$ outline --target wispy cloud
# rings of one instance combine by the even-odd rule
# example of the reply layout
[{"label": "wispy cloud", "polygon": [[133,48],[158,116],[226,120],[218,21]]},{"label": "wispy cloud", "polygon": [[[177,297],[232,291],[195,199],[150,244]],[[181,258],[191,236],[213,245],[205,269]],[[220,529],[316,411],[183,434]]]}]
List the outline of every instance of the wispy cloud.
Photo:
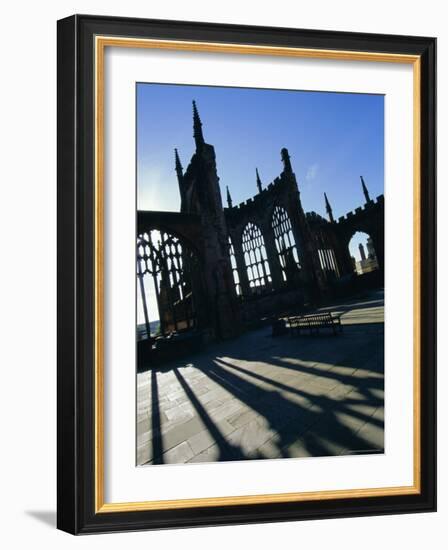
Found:
[{"label": "wispy cloud", "polygon": [[308,167],[307,172],[305,177],[306,181],[310,182],[314,180],[316,178],[318,170],[319,170],[319,164],[317,163],[315,163]]}]

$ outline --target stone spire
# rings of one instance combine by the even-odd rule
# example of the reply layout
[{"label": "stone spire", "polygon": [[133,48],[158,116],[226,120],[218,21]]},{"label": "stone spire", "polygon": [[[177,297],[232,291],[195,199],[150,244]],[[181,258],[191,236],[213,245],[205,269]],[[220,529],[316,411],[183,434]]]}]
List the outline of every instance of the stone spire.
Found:
[{"label": "stone spire", "polygon": [[282,161],[284,165],[284,172],[287,173],[292,173],[292,169],[288,150],[286,148],[282,148],[281,151],[281,155]]},{"label": "stone spire", "polygon": [[201,148],[204,143],[204,139],[202,131],[202,125],[197,108],[195,101],[193,99],[193,121],[194,137],[196,145],[197,150]]},{"label": "stone spire", "polygon": [[334,219],[332,209],[328,199],[326,193],[324,193],[325,203],[327,213],[329,217],[330,222],[333,223],[334,223]]},{"label": "stone spire", "polygon": [[228,186],[226,186],[227,194],[227,199],[228,207],[231,208],[232,208],[233,205],[231,196],[229,190]]},{"label": "stone spire", "polygon": [[262,190],[262,183],[259,175],[258,168],[256,168],[256,181],[259,194]]},{"label": "stone spire", "polygon": [[362,183],[362,187],[366,202],[370,202],[371,201],[368,190],[366,186],[364,181],[363,176],[360,176],[361,182]]},{"label": "stone spire", "polygon": [[182,182],[183,178],[183,168],[181,163],[180,160],[177,148],[175,148],[175,169],[177,176],[179,184]]}]

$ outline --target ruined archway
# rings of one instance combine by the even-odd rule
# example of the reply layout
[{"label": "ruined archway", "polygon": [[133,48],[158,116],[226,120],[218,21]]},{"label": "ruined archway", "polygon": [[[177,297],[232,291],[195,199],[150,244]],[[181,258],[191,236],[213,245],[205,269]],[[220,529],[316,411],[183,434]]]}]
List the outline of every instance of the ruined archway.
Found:
[{"label": "ruined archway", "polygon": [[200,324],[199,306],[202,300],[202,290],[200,260],[196,252],[191,249],[186,242],[179,237],[157,229],[152,229],[139,234],[137,238],[137,278],[138,282],[137,299],[137,315],[139,336],[154,337],[159,335],[164,336],[173,333],[182,332],[197,328]]},{"label": "ruined archway", "polygon": [[274,235],[276,249],[281,268],[282,278],[284,283],[293,283],[297,278],[298,273],[301,267],[299,257],[297,245],[293,233],[291,221],[285,209],[277,205],[274,209],[271,220],[271,225]]},{"label": "ruined archway", "polygon": [[235,289],[236,294],[240,297],[242,293],[240,277],[237,265],[235,251],[232,239],[229,234],[228,240],[229,254],[232,272]]},{"label": "ruined archway", "polygon": [[362,275],[376,271],[379,269],[379,263],[373,239],[369,234],[363,231],[356,231],[351,237],[348,244],[349,252],[352,264],[352,271],[357,275]]}]

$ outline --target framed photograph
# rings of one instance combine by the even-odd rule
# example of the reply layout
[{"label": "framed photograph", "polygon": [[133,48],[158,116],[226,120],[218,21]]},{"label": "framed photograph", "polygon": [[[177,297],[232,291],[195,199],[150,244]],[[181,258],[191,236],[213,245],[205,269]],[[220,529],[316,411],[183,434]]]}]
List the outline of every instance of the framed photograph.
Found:
[{"label": "framed photograph", "polygon": [[435,38],[427,38],[74,15],[58,22],[58,528],[73,534],[432,511],[436,509],[435,276]]}]

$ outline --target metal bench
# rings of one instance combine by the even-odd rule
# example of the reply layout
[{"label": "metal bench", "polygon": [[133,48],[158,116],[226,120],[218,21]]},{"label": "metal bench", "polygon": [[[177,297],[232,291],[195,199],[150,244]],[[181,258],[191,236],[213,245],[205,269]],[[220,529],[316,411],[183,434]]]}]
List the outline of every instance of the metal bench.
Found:
[{"label": "metal bench", "polygon": [[299,335],[302,330],[308,330],[310,334],[319,333],[319,329],[324,328],[330,328],[333,330],[333,334],[336,335],[342,331],[342,324],[340,319],[341,315],[332,314],[331,312],[324,312],[322,313],[318,313],[299,316],[292,316],[288,317],[288,323],[291,334],[296,331]]}]

